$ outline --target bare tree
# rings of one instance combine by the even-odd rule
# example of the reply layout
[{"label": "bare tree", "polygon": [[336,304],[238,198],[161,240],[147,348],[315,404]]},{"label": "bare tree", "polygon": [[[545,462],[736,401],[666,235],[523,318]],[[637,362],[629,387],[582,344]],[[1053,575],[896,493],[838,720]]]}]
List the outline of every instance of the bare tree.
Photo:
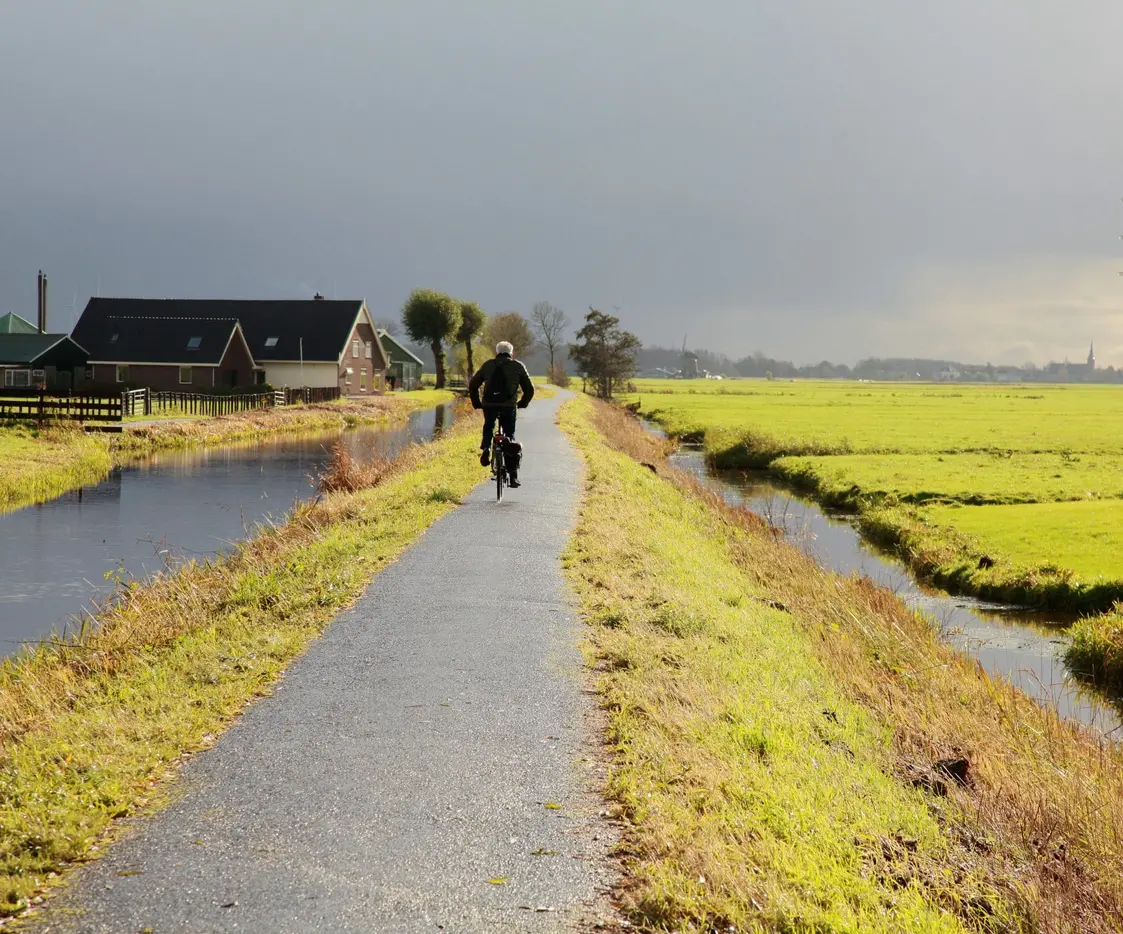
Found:
[{"label": "bare tree", "polygon": [[570,323],[564,311],[545,301],[538,301],[533,307],[530,317],[530,322],[536,336],[548,353],[550,374],[554,371],[556,352],[565,345],[565,333]]},{"label": "bare tree", "polygon": [[525,318],[517,312],[512,311],[488,317],[483,328],[484,342],[492,348],[500,341],[508,341],[513,345],[515,358],[522,358],[534,348],[534,338],[529,324]]}]

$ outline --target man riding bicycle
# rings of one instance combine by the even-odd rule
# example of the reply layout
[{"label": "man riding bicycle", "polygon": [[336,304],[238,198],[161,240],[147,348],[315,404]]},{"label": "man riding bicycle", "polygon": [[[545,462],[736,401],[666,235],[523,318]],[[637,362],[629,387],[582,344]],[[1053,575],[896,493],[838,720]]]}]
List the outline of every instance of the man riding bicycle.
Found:
[{"label": "man riding bicycle", "polygon": [[[526,408],[534,395],[534,388],[524,365],[513,358],[513,345],[506,341],[500,341],[496,347],[496,356],[484,363],[471,379],[468,389],[473,407],[477,409],[483,408],[485,417],[482,437],[480,462],[484,467],[490,464],[492,437],[497,419],[503,435],[510,441],[514,439],[516,424],[516,408]],[[509,486],[517,488],[520,484],[517,478],[519,459],[517,455],[508,461]],[[519,399],[520,388],[523,394]]]}]

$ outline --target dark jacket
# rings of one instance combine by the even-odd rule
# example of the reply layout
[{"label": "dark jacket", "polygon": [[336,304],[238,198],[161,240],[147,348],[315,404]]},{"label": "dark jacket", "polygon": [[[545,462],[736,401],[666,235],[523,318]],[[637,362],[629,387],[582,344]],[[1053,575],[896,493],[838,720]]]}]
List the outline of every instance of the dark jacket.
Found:
[{"label": "dark jacket", "polygon": [[[517,404],[521,407],[525,407],[534,395],[534,388],[524,365],[507,354],[500,354],[484,363],[473,376],[468,387],[473,406],[478,408],[482,406],[512,407]],[[518,401],[520,387],[522,391],[522,401]],[[481,400],[481,387],[485,391]]]}]

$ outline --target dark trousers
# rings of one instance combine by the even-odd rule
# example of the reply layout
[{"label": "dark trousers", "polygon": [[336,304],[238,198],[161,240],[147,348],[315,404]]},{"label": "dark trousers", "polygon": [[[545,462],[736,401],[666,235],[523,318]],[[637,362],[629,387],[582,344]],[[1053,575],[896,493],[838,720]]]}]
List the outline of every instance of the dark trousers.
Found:
[{"label": "dark trousers", "polygon": [[495,425],[498,420],[501,431],[510,440],[514,439],[516,424],[516,408],[512,406],[484,406],[484,423],[481,450],[490,450]]}]

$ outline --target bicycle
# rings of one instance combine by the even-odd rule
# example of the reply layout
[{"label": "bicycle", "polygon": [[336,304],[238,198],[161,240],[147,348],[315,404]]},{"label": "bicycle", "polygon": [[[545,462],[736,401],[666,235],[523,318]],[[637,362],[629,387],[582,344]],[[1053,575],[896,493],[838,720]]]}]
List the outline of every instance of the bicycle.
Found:
[{"label": "bicycle", "polygon": [[497,427],[492,440],[491,464],[492,468],[492,475],[496,482],[496,502],[502,502],[504,488],[509,482],[509,477],[506,465],[505,454],[505,446],[508,440],[501,429]]}]

